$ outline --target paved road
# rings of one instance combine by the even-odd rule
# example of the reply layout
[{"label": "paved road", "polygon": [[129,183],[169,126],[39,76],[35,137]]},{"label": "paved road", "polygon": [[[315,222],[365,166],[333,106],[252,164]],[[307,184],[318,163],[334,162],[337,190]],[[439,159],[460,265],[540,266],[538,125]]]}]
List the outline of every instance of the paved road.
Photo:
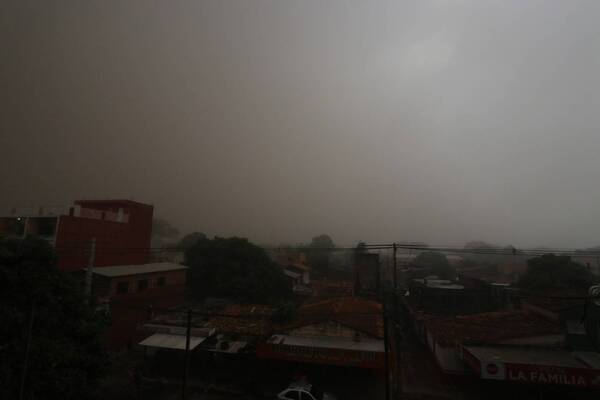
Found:
[{"label": "paved road", "polygon": [[[247,370],[245,375],[238,373],[229,375],[229,380],[225,381],[219,375],[219,371],[213,371],[214,375],[211,383],[203,382],[197,377],[190,377],[190,388],[188,392],[188,400],[255,400],[274,399],[279,391],[284,390],[292,380],[294,375],[300,373],[306,376],[308,381],[325,391],[333,393],[341,400],[384,399],[384,380],[382,374],[367,370],[333,367],[305,364],[280,365],[276,371],[271,369],[255,372],[253,378],[261,378],[249,387],[239,381],[253,373]],[[181,398],[179,381],[174,380],[169,384],[147,384],[142,398],[152,400],[177,400]],[[208,392],[199,388],[208,386],[210,388]],[[231,391],[226,394],[222,391]]]}]

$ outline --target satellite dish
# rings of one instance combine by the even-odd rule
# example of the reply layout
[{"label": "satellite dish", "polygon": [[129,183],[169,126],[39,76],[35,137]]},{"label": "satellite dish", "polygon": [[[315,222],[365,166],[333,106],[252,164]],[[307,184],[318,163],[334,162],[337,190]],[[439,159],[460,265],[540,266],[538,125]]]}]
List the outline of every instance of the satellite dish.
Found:
[{"label": "satellite dish", "polygon": [[598,306],[600,306],[600,285],[596,285],[589,288],[589,296],[594,299],[592,301]]},{"label": "satellite dish", "polygon": [[585,329],[589,337],[597,350],[600,351],[600,285],[591,286],[588,292],[591,299],[591,303],[586,313],[584,323]]}]

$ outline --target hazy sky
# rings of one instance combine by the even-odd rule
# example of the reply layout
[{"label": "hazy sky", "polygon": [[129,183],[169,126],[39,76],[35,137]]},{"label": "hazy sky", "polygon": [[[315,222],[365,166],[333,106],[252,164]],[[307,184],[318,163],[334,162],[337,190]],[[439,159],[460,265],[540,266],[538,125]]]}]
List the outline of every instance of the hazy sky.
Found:
[{"label": "hazy sky", "polygon": [[600,2],[595,0],[405,1],[260,0],[170,1],[76,1],[0,2],[0,206],[59,205],[80,198],[129,198],[155,204],[155,214],[171,221],[183,231],[199,230],[211,235],[242,235],[262,243],[301,242],[327,232],[340,244],[409,240],[456,245],[475,238],[501,244],[574,247],[600,244]]}]

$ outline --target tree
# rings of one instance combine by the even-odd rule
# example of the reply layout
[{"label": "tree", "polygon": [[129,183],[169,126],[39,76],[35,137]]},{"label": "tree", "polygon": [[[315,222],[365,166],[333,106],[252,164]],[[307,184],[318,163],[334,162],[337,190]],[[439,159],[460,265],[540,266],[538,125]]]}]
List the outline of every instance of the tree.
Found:
[{"label": "tree", "polygon": [[308,261],[314,272],[318,275],[327,275],[330,271],[331,252],[335,245],[331,237],[325,234],[313,237],[310,244],[307,249],[308,253]]},{"label": "tree", "polygon": [[186,250],[194,246],[198,241],[205,240],[207,239],[207,237],[204,233],[198,232],[195,232],[188,234],[181,239],[178,244],[178,247],[182,248]]},{"label": "tree", "polygon": [[570,256],[559,256],[552,254],[547,254],[540,257],[536,257],[528,260],[528,266],[527,270],[519,279],[518,284],[521,288],[533,291],[541,291],[549,289],[563,289],[586,290],[595,283],[596,279],[592,273],[584,266],[571,260]]},{"label": "tree", "polygon": [[419,254],[415,259],[414,264],[419,267],[423,268],[427,268],[431,269],[433,274],[438,276],[443,279],[453,279],[456,277],[456,273],[455,269],[451,266],[446,257],[443,253],[435,252],[431,251],[427,251]]},{"label": "tree", "polygon": [[[58,271],[55,267],[54,254],[47,242],[39,239],[0,239],[0,398],[17,398],[23,369],[28,333],[31,332],[29,354],[25,386],[25,399],[63,398],[68,399],[89,399],[106,370],[108,363],[107,353],[101,342],[101,335],[104,329],[103,320],[94,315],[92,308],[88,306],[82,290],[82,284],[71,275]],[[31,320],[32,326],[30,332],[29,326]]]},{"label": "tree", "polygon": [[209,296],[228,297],[233,298],[239,301],[273,303],[286,299],[291,293],[291,288],[281,268],[276,265],[268,256],[264,249],[251,243],[247,239],[234,237],[230,238],[222,238],[216,237],[211,240],[207,239],[198,241],[185,252],[185,264],[190,267],[188,282],[192,295],[198,299],[202,299]]},{"label": "tree", "polygon": [[159,218],[153,219],[152,232],[152,236],[156,238],[163,239],[176,239],[179,235],[178,229],[173,226],[167,221]]}]

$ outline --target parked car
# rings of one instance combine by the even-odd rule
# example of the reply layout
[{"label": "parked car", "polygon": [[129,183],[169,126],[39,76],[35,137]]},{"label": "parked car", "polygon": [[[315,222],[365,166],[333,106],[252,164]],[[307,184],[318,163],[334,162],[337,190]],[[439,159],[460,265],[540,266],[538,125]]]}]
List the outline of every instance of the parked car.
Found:
[{"label": "parked car", "polygon": [[311,384],[305,381],[292,383],[289,387],[278,394],[277,398],[281,400],[337,400],[337,397],[330,393],[321,391],[317,388]]}]

